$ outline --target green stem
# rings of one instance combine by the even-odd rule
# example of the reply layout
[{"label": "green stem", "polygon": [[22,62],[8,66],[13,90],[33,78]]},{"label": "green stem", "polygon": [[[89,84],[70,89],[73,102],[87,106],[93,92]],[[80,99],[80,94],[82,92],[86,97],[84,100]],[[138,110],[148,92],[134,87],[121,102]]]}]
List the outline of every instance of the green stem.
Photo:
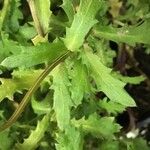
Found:
[{"label": "green stem", "polygon": [[2,8],[0,16],[0,30],[1,32],[4,22],[4,21],[8,12],[10,5],[10,1],[12,0],[4,0],[3,8]]},{"label": "green stem", "polygon": [[37,14],[37,10],[35,5],[35,1],[33,0],[27,0],[29,5],[32,16],[35,26],[35,27],[37,31],[37,33],[43,37],[44,37],[44,33],[41,25]]},{"label": "green stem", "polygon": [[30,98],[35,91],[37,90],[40,85],[40,84],[47,75],[61,62],[65,60],[72,52],[71,51],[67,51],[67,52],[59,57],[51,64],[45,68],[45,69],[38,78],[33,85],[26,94],[20,103],[18,107],[14,112],[10,118],[9,117],[8,121],[1,126],[0,127],[0,132],[10,127],[18,118],[23,111],[25,107],[28,103],[30,99]]}]

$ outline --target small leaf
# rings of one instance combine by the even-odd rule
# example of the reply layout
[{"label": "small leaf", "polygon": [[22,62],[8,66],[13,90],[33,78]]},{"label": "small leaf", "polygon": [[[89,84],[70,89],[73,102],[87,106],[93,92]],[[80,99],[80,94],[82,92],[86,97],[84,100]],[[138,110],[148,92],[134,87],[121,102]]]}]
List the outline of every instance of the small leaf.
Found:
[{"label": "small leaf", "polygon": [[92,76],[94,79],[96,83],[98,90],[102,91],[106,94],[109,99],[113,101],[121,104],[125,106],[135,106],[135,102],[134,101],[128,94],[124,89],[125,83],[124,83],[117,79],[111,76],[111,70],[112,69],[108,68],[102,64],[98,56],[89,51],[86,51],[85,54],[88,62],[90,66],[91,72],[92,70]]},{"label": "small leaf", "polygon": [[72,121],[76,127],[82,127],[83,130],[87,133],[91,133],[93,136],[101,138],[110,139],[114,137],[114,133],[120,132],[119,131],[121,127],[120,126],[120,125],[115,123],[114,121],[114,117],[104,117],[100,118],[98,115],[94,114],[92,116],[91,114],[87,120],[86,120],[83,118],[79,120],[72,120]]},{"label": "small leaf", "polygon": [[51,111],[52,107],[51,109],[50,101],[52,98],[52,94],[49,92],[44,99],[41,100],[43,101],[40,101],[36,100],[35,96],[32,96],[31,104],[34,112],[35,113],[39,115],[45,114]]},{"label": "small leaf", "polygon": [[145,139],[144,141],[144,139],[140,137],[141,138],[136,138],[132,140],[132,143],[131,141],[127,142],[126,141],[127,146],[127,150],[141,150],[141,149],[145,150],[149,150],[149,146],[147,144]]},{"label": "small leaf", "polygon": [[46,62],[50,62],[51,63],[55,59],[61,55],[64,54],[65,50],[66,52],[67,50],[63,43],[59,41],[60,42],[52,43],[47,43],[41,44],[37,46],[33,46],[25,47],[23,46],[19,48],[23,51],[19,54],[13,55],[9,57],[8,57],[0,64],[2,65],[9,68],[19,67],[23,66],[28,67],[36,65],[42,63]]},{"label": "small leaf", "polygon": [[9,130],[6,130],[0,133],[0,149],[3,150],[7,150],[11,149],[13,143],[13,139],[11,138],[9,134]]},{"label": "small leaf", "polygon": [[59,150],[82,150],[83,145],[81,133],[79,130],[72,126],[68,126],[70,127],[66,128],[65,133],[58,133],[57,136],[57,140],[58,144],[56,144],[56,149]]},{"label": "small leaf", "polygon": [[40,75],[41,71],[41,70],[39,71],[14,71],[12,74],[13,78],[12,79],[8,79],[0,78],[1,83],[0,88],[0,102],[5,98],[7,97],[8,98],[11,100],[13,99],[13,94],[16,92],[21,92],[21,90],[25,89],[29,89],[33,84],[39,75]]},{"label": "small leaf", "polygon": [[112,76],[117,78],[125,83],[136,84],[134,85],[139,84],[147,78],[143,76],[141,76],[143,75],[134,77],[124,76],[118,73],[114,72],[111,74]]},{"label": "small leaf", "polygon": [[67,15],[69,20],[69,23],[72,23],[74,16],[74,12],[75,14],[73,5],[72,0],[63,0],[63,4],[60,6],[63,8]]},{"label": "small leaf", "polygon": [[64,40],[65,44],[68,49],[73,51],[78,49],[83,43],[86,35],[94,24],[98,23],[97,22],[95,18],[96,13],[97,13],[101,6],[102,1],[100,0],[81,0],[80,3],[80,5],[76,14],[75,13],[74,19],[72,23],[71,27],[66,29],[66,38]]},{"label": "small leaf", "polygon": [[72,71],[72,73],[70,69],[71,75],[71,80],[72,80],[70,89],[71,91],[71,97],[74,103],[77,105],[81,104],[82,100],[84,96],[84,94],[86,94],[90,91],[89,88],[90,86],[88,80],[87,73],[86,69],[84,65],[82,65],[80,61],[75,61],[75,63],[73,67]]},{"label": "small leaf", "polygon": [[125,106],[122,105],[114,102],[112,101],[107,101],[107,98],[103,98],[105,99],[99,101],[99,103],[98,103],[100,108],[103,109],[104,109],[109,113],[107,114],[112,114],[117,115],[117,114],[122,112],[125,111]]},{"label": "small leaf", "polygon": [[70,83],[68,77],[66,70],[64,66],[65,65],[61,65],[57,67],[56,67],[53,73],[53,83],[52,88],[54,91],[54,102],[53,107],[56,114],[57,124],[58,122],[58,127],[62,130],[66,129],[70,123],[70,108],[72,105],[72,103],[68,87]]},{"label": "small leaf", "polygon": [[100,150],[111,150],[109,149],[114,150],[121,150],[119,149],[123,150],[125,149],[121,149],[119,146],[119,141],[115,141],[114,139],[114,141],[108,140],[105,141],[103,141],[100,146]]},{"label": "small leaf", "polygon": [[19,20],[23,19],[23,15],[19,8],[21,4],[20,0],[14,0],[13,2],[12,0],[10,15],[9,13],[10,17],[8,20],[7,25],[9,25],[9,27],[10,27],[12,31],[17,32],[19,29],[20,25],[19,24]]},{"label": "small leaf", "polygon": [[48,31],[49,27],[49,25],[50,17],[52,12],[50,10],[50,0],[44,0],[44,3],[43,0],[36,0],[35,3],[36,11],[39,21],[45,35]]},{"label": "small leaf", "polygon": [[26,149],[31,150],[33,150],[37,148],[40,141],[44,136],[44,134],[47,129],[49,125],[49,114],[48,114],[44,116],[42,120],[38,122],[36,129],[32,131],[31,132],[30,136],[26,139],[24,141],[21,145],[21,143],[16,144],[16,148],[19,150],[21,149],[22,150],[28,150]]},{"label": "small leaf", "polygon": [[136,43],[140,43],[149,44],[150,42],[149,36],[150,34],[150,30],[149,25],[150,27],[150,21],[148,21],[150,20],[146,21],[142,24],[138,26],[125,27],[119,28],[115,28],[111,26],[106,26],[98,25],[93,31],[93,32],[96,37],[103,38],[117,42],[122,42],[126,43],[130,45],[135,45]]}]

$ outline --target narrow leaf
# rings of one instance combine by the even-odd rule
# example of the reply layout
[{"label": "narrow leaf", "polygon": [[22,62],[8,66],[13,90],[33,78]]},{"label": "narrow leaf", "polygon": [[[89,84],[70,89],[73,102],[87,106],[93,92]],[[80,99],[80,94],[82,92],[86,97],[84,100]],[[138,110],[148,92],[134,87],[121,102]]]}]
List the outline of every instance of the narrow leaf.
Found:
[{"label": "narrow leaf", "polygon": [[124,89],[125,83],[124,83],[117,79],[111,76],[111,70],[112,69],[108,68],[102,64],[98,56],[92,53],[93,52],[86,51],[85,54],[88,62],[90,66],[91,72],[92,70],[92,75],[94,79],[99,90],[104,92],[107,96],[109,99],[113,101],[121,104],[125,106],[135,106],[135,102],[134,101],[128,94]]},{"label": "narrow leaf", "polygon": [[74,123],[76,127],[80,127],[81,126],[83,130],[87,133],[92,133],[92,135],[96,137],[108,139],[108,138],[110,139],[114,137],[114,133],[120,132],[119,131],[121,127],[120,126],[120,125],[115,123],[114,121],[114,117],[104,117],[100,118],[98,115],[94,114],[90,116],[89,117],[86,121],[84,118],[83,118],[79,120],[73,120],[73,124]]},{"label": "narrow leaf", "polygon": [[66,129],[68,127],[70,120],[70,108],[72,105],[72,103],[68,87],[70,83],[68,77],[66,70],[64,66],[65,65],[60,65],[54,70],[53,75],[53,82],[52,89],[54,89],[54,102],[53,107],[56,114],[57,124],[58,122],[58,127],[62,130]]},{"label": "narrow leaf", "polygon": [[16,92],[20,92],[24,89],[29,89],[33,84],[39,75],[40,75],[41,71],[42,70],[37,71],[33,71],[29,70],[31,71],[14,71],[12,74],[13,78],[12,79],[8,79],[0,78],[1,83],[0,88],[0,102],[5,98],[7,97],[8,98],[11,100],[13,99],[13,94]]},{"label": "narrow leaf", "polygon": [[66,38],[64,40],[66,45],[68,49],[73,51],[78,49],[83,43],[86,35],[94,24],[98,23],[97,22],[95,19],[95,16],[99,9],[100,9],[102,0],[81,0],[79,8],[77,12],[74,17],[74,19],[72,23],[71,27],[66,29]]},{"label": "narrow leaf", "polygon": [[7,150],[11,149],[11,148],[13,144],[13,140],[10,136],[9,134],[9,130],[5,130],[5,131],[0,133],[0,149],[3,150]]},{"label": "narrow leaf", "polygon": [[81,150],[83,149],[82,136],[80,130],[75,128],[76,127],[70,126],[67,129],[66,127],[65,133],[61,133],[57,134],[57,140],[58,144],[56,144],[56,149],[59,150]]},{"label": "narrow leaf", "polygon": [[118,103],[116,103],[112,101],[107,101],[107,98],[103,98],[105,99],[99,101],[99,103],[98,103],[100,108],[105,110],[109,113],[107,114],[112,114],[117,115],[119,113],[123,113],[121,112],[125,111],[125,106],[122,105]]},{"label": "narrow leaf", "polygon": [[113,77],[117,78],[125,83],[136,84],[134,85],[139,84],[147,78],[141,75],[141,76],[130,77],[128,76],[124,76],[118,73],[114,72],[112,74]]},{"label": "narrow leaf", "polygon": [[24,150],[28,149],[29,150],[33,150],[37,148],[40,141],[44,136],[44,134],[48,127],[49,123],[49,114],[48,114],[44,116],[42,120],[38,122],[36,129],[31,132],[30,136],[26,139],[24,141],[22,144],[20,143],[17,144],[16,147],[18,150]]},{"label": "narrow leaf", "polygon": [[[82,100],[84,96],[84,94],[86,94],[90,91],[89,88],[90,86],[88,80],[87,73],[86,69],[84,65],[82,65],[80,61],[76,61],[73,67],[73,69],[71,75],[71,81],[72,79],[70,90],[71,88],[71,97],[74,103],[77,105],[81,104]],[[70,71],[71,73],[71,70]]]},{"label": "narrow leaf", "polygon": [[94,35],[97,37],[103,38],[114,41],[118,42],[122,42],[126,43],[130,45],[135,45],[136,43],[140,43],[149,44],[150,42],[150,37],[149,39],[150,31],[150,27],[149,29],[150,23],[149,19],[148,21],[146,21],[142,24],[138,26],[128,27],[116,28],[109,26],[104,26],[98,25],[93,31]]},{"label": "narrow leaf", "polygon": [[72,23],[74,16],[74,12],[75,14],[73,5],[72,0],[63,0],[63,4],[61,6],[64,10],[68,17],[69,21],[69,23]]},{"label": "narrow leaf", "polygon": [[63,43],[59,41],[60,42],[52,43],[47,43],[41,44],[37,46],[33,46],[25,47],[24,46],[20,47],[22,51],[20,54],[13,55],[9,57],[8,57],[0,64],[2,65],[9,68],[19,67],[23,66],[28,67],[36,65],[42,63],[47,62],[51,62],[58,57],[67,51],[67,50]]},{"label": "narrow leaf", "polygon": [[31,104],[34,112],[35,113],[39,115],[45,114],[50,112],[52,108],[51,109],[50,100],[52,99],[52,95],[50,91],[42,101],[41,100],[39,101],[34,97],[36,96],[32,96]]},{"label": "narrow leaf", "polygon": [[35,0],[36,14],[37,12],[38,19],[43,30],[44,34],[46,34],[48,32],[49,26],[50,17],[52,12],[50,10],[50,0],[44,0],[44,3],[43,0]]}]

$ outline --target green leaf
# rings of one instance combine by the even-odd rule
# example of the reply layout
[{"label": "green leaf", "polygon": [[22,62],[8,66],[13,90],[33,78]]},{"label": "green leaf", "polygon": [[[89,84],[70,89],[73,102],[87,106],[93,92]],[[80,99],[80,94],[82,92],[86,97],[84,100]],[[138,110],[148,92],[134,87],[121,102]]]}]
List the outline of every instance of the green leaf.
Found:
[{"label": "green leaf", "polygon": [[32,26],[28,24],[24,24],[26,25],[20,27],[19,30],[19,34],[21,37],[27,39],[25,40],[29,40],[36,36],[37,33],[36,32],[35,28]]},{"label": "green leaf", "polygon": [[137,139],[133,139],[131,143],[131,141],[127,142],[126,141],[127,146],[127,150],[141,150],[141,149],[145,150],[149,150],[149,146],[147,145],[146,140],[145,140],[142,138],[135,138]]},{"label": "green leaf", "polygon": [[92,114],[92,116],[91,114],[87,120],[83,118],[79,120],[72,120],[72,121],[76,127],[80,127],[87,133],[91,133],[93,136],[101,138],[110,139],[114,137],[114,133],[120,132],[119,131],[121,127],[120,126],[120,125],[115,123],[114,120],[116,118],[112,117],[104,117],[100,118],[98,115],[94,114]]},{"label": "green leaf", "polygon": [[100,146],[100,150],[120,150],[119,143],[119,141],[115,141],[105,140],[107,141],[103,141]]},{"label": "green leaf", "polygon": [[122,105],[114,102],[112,101],[107,101],[107,98],[103,98],[105,99],[99,101],[99,103],[98,103],[100,108],[104,109],[109,113],[107,114],[112,114],[117,115],[117,114],[122,112],[125,111],[125,106]]},{"label": "green leaf", "polygon": [[23,19],[23,15],[19,8],[21,4],[20,5],[20,0],[12,0],[12,3],[10,12],[9,16],[10,14],[10,19],[9,17],[8,21],[6,25],[8,26],[8,24],[12,31],[13,30],[15,32],[17,32],[19,29],[20,25],[19,24],[19,20]]},{"label": "green leaf", "polygon": [[37,46],[31,46],[27,47],[21,46],[19,49],[23,51],[19,54],[13,55],[9,57],[8,57],[0,64],[2,65],[9,68],[19,67],[23,66],[28,67],[32,66],[46,62],[52,63],[51,62],[55,59],[66,52],[67,50],[63,43],[59,41],[60,42],[52,43],[47,43],[41,44]]},{"label": "green leaf", "polygon": [[124,89],[125,83],[124,83],[117,79],[112,76],[111,75],[111,70],[112,69],[108,68],[102,64],[98,56],[89,51],[85,51],[86,58],[90,66],[90,70],[92,71],[92,76],[94,79],[96,83],[98,90],[103,91],[109,99],[113,101],[121,104],[125,106],[135,106],[135,102],[134,101],[128,94]]},{"label": "green leaf", "polygon": [[56,149],[59,150],[80,150],[84,149],[81,147],[83,147],[82,136],[80,130],[79,130],[72,126],[68,126],[70,127],[66,128],[65,133],[58,133],[57,136],[57,140],[58,144],[56,144]]},{"label": "green leaf", "polygon": [[48,31],[49,27],[49,25],[50,17],[52,12],[50,10],[50,0],[44,0],[44,3],[43,0],[36,0],[35,3],[36,11],[38,18],[39,21],[45,35]]},{"label": "green leaf", "polygon": [[7,150],[11,149],[13,143],[13,139],[11,138],[9,134],[9,130],[5,130],[5,131],[0,133],[0,149],[3,150]]},{"label": "green leaf", "polygon": [[113,65],[113,60],[116,56],[116,52],[110,48],[110,47],[107,41],[96,39],[98,38],[91,37],[91,41],[92,41],[95,47],[96,52],[97,50],[97,55],[99,56],[101,61],[105,66],[112,67]]},{"label": "green leaf", "polygon": [[0,64],[6,57],[10,56],[11,53],[15,54],[20,52],[21,49],[18,43],[8,39],[8,36],[4,34],[1,34],[2,37],[0,38],[2,38],[0,42]]},{"label": "green leaf", "polygon": [[84,65],[82,65],[80,61],[75,61],[75,63],[72,70],[70,70],[71,74],[71,82],[72,80],[70,89],[71,91],[71,97],[74,103],[77,105],[81,104],[82,100],[84,96],[84,94],[88,94],[90,90],[89,87],[90,89],[90,87],[87,75],[87,71]]},{"label": "green leaf", "polygon": [[101,6],[102,0],[81,0],[80,5],[77,12],[74,17],[74,19],[72,23],[71,27],[66,29],[66,38],[64,40],[65,44],[68,49],[73,51],[78,50],[79,47],[83,44],[84,40],[85,37],[94,24],[98,23],[97,22],[95,18],[96,13],[97,13]]},{"label": "green leaf", "polygon": [[47,129],[49,125],[49,114],[48,114],[44,116],[42,120],[38,122],[36,129],[32,131],[31,132],[30,136],[26,139],[24,141],[21,145],[21,143],[16,144],[16,148],[19,150],[21,149],[22,150],[27,150],[25,149],[32,150],[33,150],[37,148],[41,139],[44,137],[44,134]]},{"label": "green leaf", "polygon": [[136,43],[140,43],[149,44],[150,42],[150,37],[149,39],[150,31],[150,27],[149,29],[150,24],[150,20],[146,21],[142,24],[138,26],[125,27],[119,28],[115,28],[111,26],[105,26],[99,25],[95,28],[94,28],[93,32],[96,37],[103,38],[114,41],[118,42],[122,42],[126,43],[130,45],[135,45]]},{"label": "green leaf", "polygon": [[0,102],[5,98],[7,97],[8,98],[12,100],[13,100],[13,94],[16,92],[21,92],[21,90],[25,89],[29,89],[33,84],[39,75],[40,75],[41,71],[15,71],[12,73],[13,77],[14,78],[10,79],[0,78],[1,83],[0,88]]},{"label": "green leaf", "polygon": [[74,16],[75,11],[74,13],[74,7],[72,1],[73,0],[63,0],[63,4],[61,6],[64,10],[68,17],[69,21],[69,23],[72,23]]},{"label": "green leaf", "polygon": [[54,102],[53,107],[56,114],[56,117],[58,126],[61,130],[65,130],[68,126],[70,123],[70,107],[72,106],[72,102],[69,91],[68,86],[69,88],[70,83],[69,81],[67,72],[64,66],[65,65],[61,65],[57,67],[56,68],[53,73],[53,83],[52,88],[54,91]]},{"label": "green leaf", "polygon": [[111,75],[116,78],[117,78],[125,83],[135,84],[139,84],[147,78],[143,76],[141,76],[143,75],[134,77],[124,76],[116,72],[113,72]]},{"label": "green leaf", "polygon": [[49,92],[44,99],[43,98],[41,102],[41,100],[39,101],[34,97],[36,96],[32,96],[31,104],[34,112],[35,113],[39,115],[45,114],[51,111],[52,107],[51,109],[50,101],[52,98],[52,94]]}]

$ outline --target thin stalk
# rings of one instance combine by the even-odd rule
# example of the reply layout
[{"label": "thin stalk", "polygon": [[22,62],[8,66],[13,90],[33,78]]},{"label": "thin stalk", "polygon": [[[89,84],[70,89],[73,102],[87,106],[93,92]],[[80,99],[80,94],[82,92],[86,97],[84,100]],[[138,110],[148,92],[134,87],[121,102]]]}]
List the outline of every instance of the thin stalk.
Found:
[{"label": "thin stalk", "polygon": [[28,103],[30,99],[30,98],[35,91],[37,90],[40,85],[40,84],[47,75],[61,62],[65,60],[72,52],[71,51],[67,51],[67,52],[56,59],[52,64],[48,65],[38,78],[33,85],[26,94],[20,103],[18,107],[14,112],[10,118],[9,117],[8,121],[1,126],[0,127],[0,132],[8,128],[18,119],[20,115],[23,111],[25,107]]}]

